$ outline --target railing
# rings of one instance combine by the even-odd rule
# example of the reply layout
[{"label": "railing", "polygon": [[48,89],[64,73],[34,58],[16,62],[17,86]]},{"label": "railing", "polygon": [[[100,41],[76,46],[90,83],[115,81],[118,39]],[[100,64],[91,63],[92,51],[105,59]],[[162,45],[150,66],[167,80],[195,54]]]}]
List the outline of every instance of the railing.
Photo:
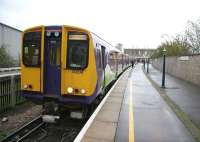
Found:
[{"label": "railing", "polygon": [[25,99],[21,96],[20,91],[20,82],[21,78],[20,77],[20,73],[15,73],[11,74],[8,74],[0,75],[0,112],[2,112],[8,109],[8,108],[15,107],[16,105],[21,103],[25,101]]},{"label": "railing", "polygon": [[14,67],[10,68],[0,68],[0,72],[5,72],[14,71],[18,71],[22,68],[18,67]]}]

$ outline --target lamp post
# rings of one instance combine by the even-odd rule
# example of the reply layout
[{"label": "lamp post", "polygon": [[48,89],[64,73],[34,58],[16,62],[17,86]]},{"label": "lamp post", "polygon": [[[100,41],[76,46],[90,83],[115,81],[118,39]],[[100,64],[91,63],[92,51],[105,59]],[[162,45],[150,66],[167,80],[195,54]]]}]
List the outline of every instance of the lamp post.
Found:
[{"label": "lamp post", "polygon": [[160,87],[165,88],[165,69],[166,55],[166,49],[164,48],[162,52],[163,52],[163,66],[162,79],[162,86]]},{"label": "lamp post", "polygon": [[147,60],[147,73],[149,73],[149,57]]}]

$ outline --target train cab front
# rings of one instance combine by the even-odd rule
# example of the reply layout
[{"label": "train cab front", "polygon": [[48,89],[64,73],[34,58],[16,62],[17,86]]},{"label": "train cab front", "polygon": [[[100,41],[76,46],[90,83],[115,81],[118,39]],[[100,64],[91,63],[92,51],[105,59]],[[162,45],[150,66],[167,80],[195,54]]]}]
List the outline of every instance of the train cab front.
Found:
[{"label": "train cab front", "polygon": [[[96,89],[97,80],[94,51],[92,41],[88,32],[82,29],[78,29],[73,27],[65,26],[39,26],[27,30],[23,33],[22,44],[21,79],[21,88],[23,96],[36,103],[41,104],[53,104],[61,106],[64,108],[69,107],[70,109],[74,107],[81,107],[90,104],[94,98],[94,96]],[[53,107],[54,109],[57,107]]]},{"label": "train cab front", "polygon": [[42,59],[41,58],[43,42],[42,38],[43,36],[43,27],[41,26],[42,27],[38,26],[40,27],[35,27],[27,30],[23,33],[22,37],[21,62],[21,85],[22,95],[27,98],[29,98],[33,101],[37,103],[41,103],[42,102],[41,89],[41,61]]}]

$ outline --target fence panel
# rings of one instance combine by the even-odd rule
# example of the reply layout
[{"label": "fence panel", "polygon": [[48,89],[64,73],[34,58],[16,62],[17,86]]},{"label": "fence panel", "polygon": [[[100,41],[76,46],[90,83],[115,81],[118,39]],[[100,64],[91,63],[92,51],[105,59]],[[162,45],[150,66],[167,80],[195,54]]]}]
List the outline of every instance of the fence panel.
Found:
[{"label": "fence panel", "polygon": [[14,90],[16,99],[16,104],[19,104],[24,102],[25,100],[25,99],[21,94],[20,87],[21,89],[20,84],[21,80],[20,76],[16,76],[15,81],[15,92]]},{"label": "fence panel", "polygon": [[25,99],[21,96],[20,89],[20,75],[10,75],[12,76],[0,77],[0,112],[6,111],[7,109],[11,107],[15,107],[15,105],[19,104],[25,101]]}]

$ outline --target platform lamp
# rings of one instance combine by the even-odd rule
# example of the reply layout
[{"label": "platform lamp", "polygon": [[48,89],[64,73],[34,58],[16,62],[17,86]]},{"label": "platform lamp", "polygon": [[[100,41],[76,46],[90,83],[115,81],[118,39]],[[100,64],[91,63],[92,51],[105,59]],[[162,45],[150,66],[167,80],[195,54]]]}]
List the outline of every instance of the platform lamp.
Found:
[{"label": "platform lamp", "polygon": [[163,55],[163,66],[162,79],[162,86],[160,87],[165,88],[165,69],[166,55],[166,51],[165,47],[162,51]]},{"label": "platform lamp", "polygon": [[149,73],[149,66],[150,60],[151,59],[147,58],[147,73]]}]

